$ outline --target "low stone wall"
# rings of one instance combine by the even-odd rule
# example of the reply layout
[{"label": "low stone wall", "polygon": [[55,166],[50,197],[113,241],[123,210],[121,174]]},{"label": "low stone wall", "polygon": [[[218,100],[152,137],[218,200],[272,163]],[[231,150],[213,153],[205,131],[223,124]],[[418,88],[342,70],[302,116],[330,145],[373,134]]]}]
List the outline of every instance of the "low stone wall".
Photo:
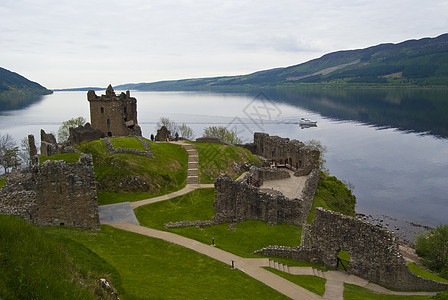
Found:
[{"label": "low stone wall", "polygon": [[8,175],[5,185],[0,191],[0,213],[11,215],[17,215],[38,225],[80,227],[94,229],[100,229],[96,191],[96,183],[94,175],[92,159],[90,155],[82,155],[77,163],[67,163],[63,161],[46,161],[40,166],[33,166],[30,171],[24,169],[16,171]]},{"label": "low stone wall", "polygon": [[303,212],[303,201],[299,199],[290,199],[282,195],[273,195],[263,192],[259,189],[241,181],[233,181],[228,175],[221,175],[215,182],[215,198],[214,205],[217,221],[232,222],[236,220],[240,220],[249,219],[265,221],[270,225],[281,224],[301,225],[306,217]]},{"label": "low stone wall", "polygon": [[293,247],[279,246],[276,245],[272,246],[268,246],[264,248],[257,250],[252,253],[256,254],[274,257],[278,257],[289,258],[302,261],[306,261],[318,264],[321,264],[322,262],[319,250],[312,248],[312,249],[301,247]]},{"label": "low stone wall", "polygon": [[[117,148],[115,149],[112,144],[108,138],[102,138],[102,139],[105,144],[107,153],[110,155],[119,153],[126,154],[130,154],[142,156],[150,158],[154,158],[152,151],[150,149],[149,145],[144,139],[140,137],[140,139],[139,139],[145,147],[146,151],[142,151],[135,149],[121,148]],[[137,139],[140,136],[136,136]]]}]

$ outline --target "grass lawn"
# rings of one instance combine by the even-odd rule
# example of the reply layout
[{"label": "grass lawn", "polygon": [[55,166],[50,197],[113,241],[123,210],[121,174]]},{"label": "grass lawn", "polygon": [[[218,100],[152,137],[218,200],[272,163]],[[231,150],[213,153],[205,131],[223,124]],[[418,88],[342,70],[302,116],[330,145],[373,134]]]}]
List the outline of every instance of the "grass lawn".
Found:
[{"label": "grass lawn", "polygon": [[0,178],[0,188],[2,188],[5,184],[5,178],[4,176],[1,180]]},{"label": "grass lawn", "polygon": [[350,284],[344,283],[344,291],[343,296],[345,300],[415,300],[428,299],[432,299],[431,296],[407,296],[395,295],[377,294],[369,290],[362,287]]},{"label": "grass lawn", "polygon": [[301,227],[283,224],[274,226],[269,226],[264,222],[260,221],[248,220],[238,224],[233,229],[229,229],[229,224],[224,224],[200,228],[196,227],[176,228],[168,229],[163,226],[164,223],[188,220],[190,221],[199,220],[210,220],[214,214],[213,204],[214,198],[214,189],[198,189],[188,194],[160,202],[147,205],[140,207],[135,210],[136,215],[141,225],[162,230],[173,232],[199,241],[210,245],[213,237],[217,247],[243,257],[261,257],[251,252],[270,245],[299,246],[301,235]]},{"label": "grass lawn", "polygon": [[63,153],[61,154],[55,154],[51,156],[39,156],[39,164],[41,165],[43,162],[48,161],[56,161],[61,160],[69,163],[73,163],[78,162],[79,158],[80,158],[81,154],[77,153]]},{"label": "grass lawn", "polygon": [[[155,158],[151,158],[129,154],[119,154],[107,155],[105,146],[103,141],[98,140],[88,143],[81,143],[78,149],[83,152],[89,153],[93,156],[95,175],[100,187],[98,194],[98,201],[100,205],[131,201],[135,201],[149,198],[173,192],[182,189],[186,185],[188,162],[188,154],[182,146],[168,143],[155,143],[148,141]],[[130,188],[123,190],[122,183],[128,178],[137,176],[148,184],[149,191],[137,191]],[[112,138],[114,144],[124,148],[136,148],[136,142],[143,146],[139,140],[134,137],[124,137],[120,138]]]},{"label": "grass lawn", "polygon": [[427,271],[419,267],[419,266],[412,262],[407,262],[408,267],[410,271],[421,277],[433,280],[437,282],[448,282],[448,280],[437,275],[433,273]]},{"label": "grass lawn", "polygon": [[325,291],[325,287],[326,279],[311,275],[294,275],[284,272],[278,270],[273,268],[265,268],[268,270],[306,289],[318,295],[323,296]]},{"label": "grass lawn", "polygon": [[234,163],[241,163],[248,162],[261,165],[261,162],[251,154],[249,150],[239,147],[210,143],[200,143],[192,142],[198,152],[199,160],[199,177],[200,183],[214,183],[214,181],[222,172],[227,174],[234,179],[240,175],[235,172]]},{"label": "grass lawn", "polygon": [[237,270],[233,270],[227,265],[183,247],[157,239],[144,236],[124,231],[107,226],[102,226],[102,231],[94,231],[56,227],[49,227],[45,229],[52,235],[65,237],[75,240],[93,251],[116,269],[120,276],[121,282],[119,291],[121,299],[203,299],[207,298],[220,299],[288,299],[285,296],[241,272]]}]

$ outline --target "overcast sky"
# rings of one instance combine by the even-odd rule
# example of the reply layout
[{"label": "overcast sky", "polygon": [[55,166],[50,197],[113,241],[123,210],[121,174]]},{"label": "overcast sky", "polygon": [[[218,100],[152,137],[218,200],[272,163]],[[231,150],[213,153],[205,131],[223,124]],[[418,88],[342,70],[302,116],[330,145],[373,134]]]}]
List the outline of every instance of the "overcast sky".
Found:
[{"label": "overcast sky", "polygon": [[337,0],[270,0],[247,1],[203,0],[121,0],[0,0],[0,66],[20,74],[49,88],[60,88],[130,83],[199,77],[245,74],[260,70],[298,64],[333,51],[362,48],[386,42],[398,42],[426,37],[435,37],[448,31],[448,0]]}]

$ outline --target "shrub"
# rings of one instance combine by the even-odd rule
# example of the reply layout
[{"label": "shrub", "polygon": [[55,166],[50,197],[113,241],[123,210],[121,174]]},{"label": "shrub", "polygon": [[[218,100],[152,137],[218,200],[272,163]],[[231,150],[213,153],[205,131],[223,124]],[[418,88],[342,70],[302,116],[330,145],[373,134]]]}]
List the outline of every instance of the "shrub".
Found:
[{"label": "shrub", "polygon": [[203,136],[206,137],[212,137],[220,139],[223,141],[233,144],[241,144],[242,140],[237,136],[237,132],[234,130],[230,130],[223,126],[210,126],[206,128],[205,127]]},{"label": "shrub", "polygon": [[429,268],[434,271],[438,273],[443,277],[448,278],[448,225],[440,225],[435,229],[428,233],[418,235],[416,238],[415,246],[418,255],[422,257],[422,263]]}]

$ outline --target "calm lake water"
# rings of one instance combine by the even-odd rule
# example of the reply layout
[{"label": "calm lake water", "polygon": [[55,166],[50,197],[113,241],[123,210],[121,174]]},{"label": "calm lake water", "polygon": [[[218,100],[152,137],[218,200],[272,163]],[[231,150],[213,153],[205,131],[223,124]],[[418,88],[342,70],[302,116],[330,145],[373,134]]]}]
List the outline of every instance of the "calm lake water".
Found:
[{"label": "calm lake water", "polygon": [[[326,90],[322,91],[270,90],[262,93],[222,94],[187,92],[130,92],[138,101],[138,120],[146,138],[155,132],[155,123],[163,116],[180,123],[185,123],[194,129],[196,137],[200,137],[205,127],[212,125],[227,126],[238,131],[239,136],[246,142],[252,141],[254,132],[262,132],[303,141],[318,139],[328,150],[325,156],[331,174],[352,184],[357,198],[357,212],[374,215],[385,215],[429,226],[435,226],[441,223],[448,223],[448,99],[446,91],[362,90]],[[35,134],[36,141],[40,139],[39,133],[41,128],[48,132],[56,132],[63,121],[80,115],[89,120],[89,106],[85,92],[56,92],[52,95],[44,96],[40,102],[19,110],[0,112],[0,132],[13,134],[17,142],[29,134]],[[301,129],[297,122],[302,116],[319,122],[317,127]]]}]

